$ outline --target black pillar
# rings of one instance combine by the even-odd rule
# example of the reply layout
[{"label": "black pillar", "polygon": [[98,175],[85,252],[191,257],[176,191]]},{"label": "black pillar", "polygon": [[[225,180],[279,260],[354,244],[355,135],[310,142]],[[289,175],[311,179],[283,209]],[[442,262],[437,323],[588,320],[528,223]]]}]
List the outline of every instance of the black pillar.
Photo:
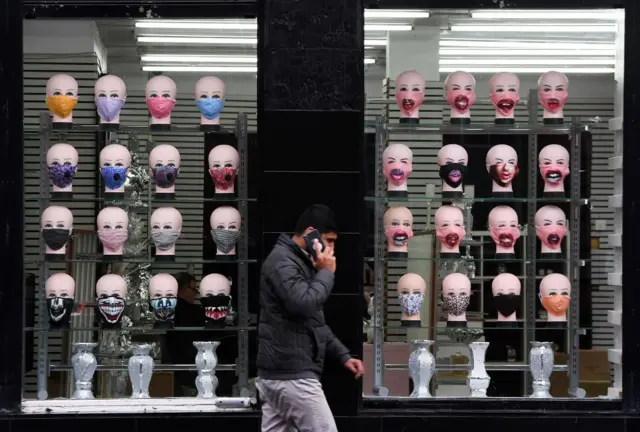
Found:
[{"label": "black pillar", "polygon": [[[262,168],[260,203],[263,215],[264,253],[268,253],[278,232],[291,232],[299,215],[310,203],[326,204],[336,212],[340,232],[336,248],[337,264],[336,284],[330,298],[325,305],[325,315],[332,330],[355,356],[362,357],[362,312],[363,237],[360,233],[364,218],[364,185],[362,168],[364,164],[364,31],[363,5],[361,1],[329,0],[265,0],[261,5],[259,24],[258,129]],[[361,398],[361,386],[344,367],[329,359],[325,364],[323,386],[334,415],[355,415]]]},{"label": "black pillar", "polygon": [[0,214],[0,239],[2,278],[0,289],[0,360],[0,410],[19,410],[21,395],[21,388],[23,364],[23,293],[24,279],[22,250],[23,246],[23,125],[22,72],[23,68],[22,57],[22,18],[20,1],[5,0],[0,2],[0,37],[7,42],[0,52],[0,125],[0,159],[4,163],[0,173],[0,198],[3,208]]}]

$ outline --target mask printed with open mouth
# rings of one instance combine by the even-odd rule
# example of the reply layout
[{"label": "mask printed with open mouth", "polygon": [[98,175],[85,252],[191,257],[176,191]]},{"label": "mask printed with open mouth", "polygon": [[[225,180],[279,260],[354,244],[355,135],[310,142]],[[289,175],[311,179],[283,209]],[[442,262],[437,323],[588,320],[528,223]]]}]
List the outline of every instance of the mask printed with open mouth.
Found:
[{"label": "mask printed with open mouth", "polygon": [[[447,187],[448,186],[454,189],[458,188],[462,190],[461,186],[464,182],[464,178],[467,172],[468,154],[464,147],[457,144],[449,144],[444,146],[438,151],[437,158],[438,165],[440,166],[439,175]],[[443,191],[447,189],[443,184]]]},{"label": "mask printed with open mouth", "polygon": [[405,185],[409,176],[412,172],[412,159],[413,155],[410,149],[406,146],[402,144],[390,144],[383,153],[383,172],[389,183],[395,186],[400,186]]},{"label": "mask printed with open mouth", "polygon": [[401,117],[410,118],[417,118],[420,105],[424,102],[425,79],[416,71],[405,71],[398,75],[395,82],[396,90],[396,102],[401,112]]},{"label": "mask printed with open mouth", "polygon": [[451,163],[440,166],[439,175],[442,180],[447,184],[453,188],[455,188],[461,185],[465,176],[467,172],[467,166],[463,164],[459,163]]},{"label": "mask printed with open mouth", "polygon": [[490,87],[490,99],[493,105],[496,109],[496,118],[513,118],[515,106],[520,100],[519,92],[520,84],[518,77],[514,74],[506,72],[502,72],[492,76],[489,83]]},{"label": "mask printed with open mouth", "polygon": [[469,112],[471,107],[475,104],[476,100],[475,88],[476,82],[472,75],[463,71],[457,71],[450,74],[446,79],[444,84],[447,102],[451,109],[452,117],[464,116]]},{"label": "mask printed with open mouth", "polygon": [[203,308],[206,319],[215,322],[224,322],[229,312],[231,303],[231,296],[218,294],[213,296],[201,297],[200,301]]},{"label": "mask printed with open mouth", "polygon": [[491,227],[490,230],[491,236],[495,243],[503,248],[510,248],[514,247],[515,243],[520,236],[520,230],[516,227]]},{"label": "mask printed with open mouth", "polygon": [[505,206],[497,206],[492,209],[488,217],[489,220],[490,234],[498,249],[497,253],[512,253],[516,242],[520,235],[520,230],[518,226],[518,218],[517,214],[511,207]]},{"label": "mask printed with open mouth", "polygon": [[[568,97],[568,79],[565,74],[555,71],[549,71],[541,76],[538,81],[538,94],[540,103],[543,107],[545,112],[545,117],[552,113],[552,117],[557,117],[561,118],[562,111]],[[553,114],[560,114],[560,116],[553,116]]]},{"label": "mask printed with open mouth", "polygon": [[200,283],[199,287],[200,301],[205,317],[205,326],[221,327],[225,326],[225,320],[231,311],[231,297],[230,293],[231,287],[231,280],[222,274],[213,273],[204,277]]},{"label": "mask printed with open mouth", "polygon": [[410,210],[405,207],[391,207],[384,213],[383,222],[385,229],[385,236],[387,240],[389,251],[405,251],[409,240],[414,235],[412,228],[413,216]]},{"label": "mask printed with open mouth", "polygon": [[538,237],[542,244],[542,252],[559,252],[561,248],[562,239],[567,235],[567,228],[566,217],[563,210],[556,206],[548,205],[542,207],[536,212],[535,219],[535,224]]},{"label": "mask printed with open mouth", "polygon": [[123,277],[115,274],[108,274],[101,277],[96,284],[96,300],[98,312],[100,313],[102,326],[107,327],[115,327],[119,325],[126,306],[127,287],[126,282]]},{"label": "mask printed with open mouth", "polygon": [[118,323],[120,320],[125,307],[125,300],[118,295],[107,296],[101,297],[97,299],[98,307],[99,311],[106,323],[113,324]]},{"label": "mask printed with open mouth", "polygon": [[569,163],[569,153],[565,148],[557,144],[551,144],[544,147],[539,154],[539,166],[541,175],[545,183],[545,192],[551,192],[555,191],[564,192],[564,178],[570,174]]},{"label": "mask printed with open mouth", "polygon": [[462,211],[457,207],[449,205],[439,207],[434,216],[434,220],[436,228],[436,236],[441,243],[442,247],[441,252],[456,252],[462,239],[466,236]]}]

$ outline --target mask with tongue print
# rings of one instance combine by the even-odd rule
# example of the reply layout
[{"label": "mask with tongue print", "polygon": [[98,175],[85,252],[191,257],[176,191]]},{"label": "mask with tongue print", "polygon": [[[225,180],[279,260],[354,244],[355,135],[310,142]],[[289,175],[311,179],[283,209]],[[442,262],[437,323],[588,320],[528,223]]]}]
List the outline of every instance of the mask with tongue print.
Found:
[{"label": "mask with tongue print", "polygon": [[412,225],[413,223],[413,216],[410,210],[405,207],[391,207],[384,213],[383,222],[385,230],[385,237],[387,238],[388,250],[390,252],[408,252],[407,247],[408,241],[413,235]]},{"label": "mask with tongue print", "polygon": [[493,75],[489,82],[490,88],[490,100],[496,110],[496,119],[513,119],[515,106],[520,100],[519,90],[520,88],[520,83],[518,78],[515,74],[507,72],[502,72]]},{"label": "mask with tongue print", "polygon": [[470,117],[470,108],[476,103],[476,95],[475,90],[476,82],[474,77],[467,72],[461,71],[457,71],[450,74],[446,79],[444,84],[447,102],[451,109],[451,118]]},{"label": "mask with tongue print", "polygon": [[464,227],[463,212],[457,207],[449,205],[439,207],[434,216],[434,221],[436,229],[436,236],[439,240],[441,244],[440,253],[458,253],[460,242],[466,234]]},{"label": "mask with tongue print", "polygon": [[425,80],[416,70],[401,72],[397,77],[395,82],[396,94],[395,93],[397,106],[400,110],[400,119],[419,119],[419,108],[424,100]]},{"label": "mask with tongue print", "polygon": [[383,161],[383,173],[387,179],[389,190],[393,189],[397,190],[402,189],[406,190],[406,185],[408,177],[412,171],[412,161],[413,155],[411,150],[406,145],[400,144],[390,144],[384,151],[382,157]]},{"label": "mask with tongue print", "polygon": [[510,254],[514,253],[514,247],[517,240],[520,236],[520,230],[518,226],[518,215],[511,207],[505,206],[497,206],[491,210],[488,217],[489,221],[490,234],[496,245],[496,254]]}]

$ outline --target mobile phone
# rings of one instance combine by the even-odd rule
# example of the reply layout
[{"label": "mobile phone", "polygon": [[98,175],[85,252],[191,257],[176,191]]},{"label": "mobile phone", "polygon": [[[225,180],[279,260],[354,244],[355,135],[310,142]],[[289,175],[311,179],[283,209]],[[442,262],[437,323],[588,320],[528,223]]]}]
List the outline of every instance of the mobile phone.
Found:
[{"label": "mobile phone", "polygon": [[306,247],[307,252],[315,259],[317,258],[315,247],[314,249],[315,240],[319,240],[318,241],[321,247],[321,252],[323,252],[325,248],[322,238],[318,230],[314,229],[304,236]]}]

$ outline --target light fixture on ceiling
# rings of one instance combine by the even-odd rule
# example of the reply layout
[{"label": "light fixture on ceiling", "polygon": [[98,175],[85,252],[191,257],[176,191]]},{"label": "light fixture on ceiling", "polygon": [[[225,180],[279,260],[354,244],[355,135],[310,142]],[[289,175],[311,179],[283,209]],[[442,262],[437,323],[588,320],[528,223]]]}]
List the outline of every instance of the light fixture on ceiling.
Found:
[{"label": "light fixture on ceiling", "polygon": [[364,30],[367,31],[409,31],[413,30],[413,26],[409,24],[364,24]]},{"label": "light fixture on ceiling", "polygon": [[[607,67],[595,68],[567,67],[565,68],[561,67],[555,68],[553,69],[560,72],[571,74],[573,73],[578,74],[613,74],[616,70],[613,68],[605,68]],[[508,72],[519,73],[544,73],[549,71],[549,68],[543,67],[510,67]],[[494,73],[503,72],[505,68],[497,67],[472,67],[468,68],[465,68],[465,71],[471,73]],[[439,70],[442,73],[450,73],[460,70],[460,67],[450,67],[440,67]]]},{"label": "light fixture on ceiling", "polygon": [[469,65],[487,65],[487,66],[499,64],[502,66],[537,65],[551,66],[559,63],[564,65],[599,66],[615,66],[615,58],[605,59],[565,59],[563,60],[547,58],[502,58],[498,59],[494,58],[477,59],[469,58],[454,59],[440,58],[439,65],[456,65],[460,66]]},{"label": "light fixture on ceiling", "polygon": [[257,66],[184,66],[162,65],[143,65],[142,70],[150,72],[207,72],[230,73],[256,73],[258,69]]},{"label": "light fixture on ceiling", "polygon": [[456,48],[461,47],[484,48],[501,48],[527,49],[550,50],[579,50],[583,49],[588,50],[596,49],[601,50],[608,50],[615,52],[616,48],[614,43],[584,42],[579,43],[575,42],[535,41],[529,41],[481,40],[442,39],[441,39],[439,43],[440,47],[447,47]]},{"label": "light fixture on ceiling", "polygon": [[196,21],[184,20],[175,21],[171,20],[143,20],[135,22],[135,28],[141,28],[164,29],[177,29],[200,30],[257,30],[258,24],[256,20],[250,19],[237,21],[229,20]]},{"label": "light fixture on ceiling", "polygon": [[454,56],[459,57],[478,56],[494,56],[499,58],[505,56],[517,56],[560,57],[610,57],[615,56],[615,51],[611,50],[554,50],[510,49],[482,49],[460,48],[440,48],[439,51],[440,56]]},{"label": "light fixture on ceiling", "polygon": [[[188,36],[184,35],[178,36],[157,36],[137,36],[137,42],[147,44],[151,43],[166,44],[179,44],[188,45],[190,44],[201,45],[257,45],[257,38],[233,37],[208,37]],[[382,46],[386,46],[387,42],[385,39],[370,39],[365,40],[365,47]]]},{"label": "light fixture on ceiling", "polygon": [[502,10],[488,11],[489,10],[476,11],[472,11],[471,16],[475,19],[516,19],[549,20],[560,20],[564,19],[569,20],[612,20],[616,19],[617,11],[614,9],[590,10],[506,10]]},{"label": "light fixture on ceiling", "polygon": [[257,63],[257,57],[253,56],[235,56],[213,55],[172,55],[166,54],[160,55],[151,54],[147,55],[142,55],[140,59],[144,62],[158,62],[160,63],[165,62],[188,63]]},{"label": "light fixture on ceiling", "polygon": [[364,14],[365,19],[369,18],[370,19],[414,19],[429,18],[430,14],[427,10],[412,10],[390,9],[365,9]]},{"label": "light fixture on ceiling", "polygon": [[564,23],[558,23],[553,25],[543,24],[510,24],[506,25],[480,24],[465,25],[461,24],[451,26],[451,32],[472,32],[503,33],[507,32],[512,33],[606,33],[615,33],[617,29],[616,24],[586,24]]}]

